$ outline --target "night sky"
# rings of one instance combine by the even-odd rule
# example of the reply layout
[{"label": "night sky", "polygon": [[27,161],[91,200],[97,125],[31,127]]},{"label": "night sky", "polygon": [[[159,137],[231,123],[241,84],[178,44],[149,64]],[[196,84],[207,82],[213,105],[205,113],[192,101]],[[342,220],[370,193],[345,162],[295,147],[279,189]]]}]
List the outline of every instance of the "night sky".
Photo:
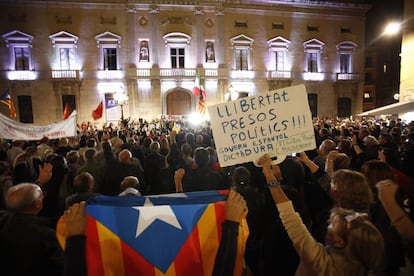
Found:
[{"label": "night sky", "polygon": [[396,21],[402,21],[403,15],[403,6],[404,0],[366,0],[366,3],[371,4],[372,6],[371,10],[368,11],[366,20],[367,26],[366,32],[367,40],[371,40],[380,35],[383,31],[387,22]]}]

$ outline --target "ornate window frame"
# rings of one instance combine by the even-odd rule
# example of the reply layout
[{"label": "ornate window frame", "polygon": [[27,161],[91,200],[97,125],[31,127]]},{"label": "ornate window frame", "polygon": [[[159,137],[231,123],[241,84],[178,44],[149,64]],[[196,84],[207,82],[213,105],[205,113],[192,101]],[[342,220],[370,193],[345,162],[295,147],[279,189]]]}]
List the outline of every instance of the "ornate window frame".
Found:
[{"label": "ornate window frame", "polygon": [[10,58],[9,69],[13,71],[17,71],[16,66],[16,48],[28,48],[28,68],[22,71],[28,71],[33,70],[33,64],[31,48],[32,48],[32,42],[34,37],[26,33],[22,32],[18,30],[15,30],[10,32],[3,35],[2,36],[6,44],[9,49],[9,56]]},{"label": "ornate window frame", "polygon": [[[272,68],[274,65],[274,70],[279,71],[286,71],[288,66],[288,55],[289,49],[291,42],[287,39],[281,36],[278,36],[274,38],[269,40],[268,39],[269,52],[271,52],[273,56],[272,55],[272,60],[274,60],[273,64],[272,62]],[[283,53],[283,69],[281,70],[277,70],[279,69],[276,63],[277,63],[276,56],[277,52],[279,52]]]},{"label": "ornate window frame", "polygon": [[96,36],[95,37],[96,42],[99,49],[100,57],[99,63],[99,67],[101,70],[105,70],[104,65],[104,50],[107,49],[116,49],[116,59],[117,57],[116,64],[116,69],[114,70],[119,70],[120,66],[120,53],[119,48],[121,48],[121,43],[122,37],[111,32],[108,31],[103,33]]},{"label": "ornate window frame", "polygon": [[[56,59],[58,66],[59,64],[59,69],[64,69],[71,70],[76,69],[76,54],[77,44],[79,37],[76,36],[68,32],[64,31],[59,32],[49,36],[50,40],[51,38],[52,45],[56,50]],[[63,49],[72,49],[74,54],[73,59],[73,63],[72,65],[69,61],[69,68],[62,68],[62,64],[60,62],[60,50]]]},{"label": "ornate window frame", "polygon": [[[324,49],[325,43],[315,38],[309,40],[304,42],[303,44],[305,55],[304,68],[304,72],[315,73],[316,73],[322,72],[322,54]],[[317,68],[316,72],[312,72],[308,70],[310,61],[308,57],[310,53],[316,53],[317,55]]]},{"label": "ornate window frame", "polygon": [[[353,68],[354,60],[354,53],[357,47],[357,44],[351,41],[342,41],[336,45],[337,52],[338,56],[338,73],[352,73],[354,72]],[[341,54],[345,54],[349,55],[349,62],[348,66],[349,70],[348,72],[341,72]]]},{"label": "ornate window frame", "polygon": [[246,50],[247,52],[247,66],[246,70],[250,70],[251,66],[251,59],[250,55],[251,55],[250,51],[252,48],[254,41],[255,40],[243,34],[240,34],[230,39],[230,43],[232,48],[233,48],[233,68],[236,70],[241,71],[245,70],[243,68],[237,69],[237,61],[236,63],[237,57],[237,51],[242,50]]}]

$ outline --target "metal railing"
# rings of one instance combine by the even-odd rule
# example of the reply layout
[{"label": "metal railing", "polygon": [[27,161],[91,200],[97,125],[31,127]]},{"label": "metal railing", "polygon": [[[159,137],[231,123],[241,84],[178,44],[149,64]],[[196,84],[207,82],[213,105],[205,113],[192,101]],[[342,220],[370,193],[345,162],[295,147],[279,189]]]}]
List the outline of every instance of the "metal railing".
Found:
[{"label": "metal railing", "polygon": [[76,79],[76,80],[80,78],[79,75],[79,70],[52,70],[52,79]]},{"label": "metal railing", "polygon": [[160,71],[160,76],[165,77],[195,77],[196,73],[196,69],[178,68],[161,68]]},{"label": "metal railing", "polygon": [[269,71],[268,74],[268,78],[271,79],[290,79],[291,77],[291,71]]},{"label": "metal railing", "polygon": [[337,78],[335,79],[340,80],[359,80],[360,76],[360,74],[352,73],[337,73]]}]

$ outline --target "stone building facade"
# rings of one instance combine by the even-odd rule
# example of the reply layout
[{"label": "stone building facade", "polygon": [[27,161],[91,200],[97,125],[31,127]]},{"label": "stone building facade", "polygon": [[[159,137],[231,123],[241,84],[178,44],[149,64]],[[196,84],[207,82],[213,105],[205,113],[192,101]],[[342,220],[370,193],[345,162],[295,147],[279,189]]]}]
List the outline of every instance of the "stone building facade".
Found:
[{"label": "stone building facade", "polygon": [[[329,1],[289,0],[269,1],[265,0],[233,1],[145,1],[132,0],[46,1],[42,0],[20,1],[3,0],[0,5],[4,16],[0,17],[0,90],[8,89],[15,104],[18,120],[29,123],[44,124],[60,120],[65,105],[77,110],[79,122],[92,120],[91,114],[101,101],[105,102],[103,121],[116,121],[122,116],[150,120],[161,116],[186,115],[196,110],[197,100],[192,93],[197,71],[205,88],[207,106],[231,100],[229,95],[250,96],[262,92],[293,85],[305,84],[313,116],[348,116],[362,112],[365,27],[365,14],[370,7],[357,0]],[[0,113],[8,114],[7,107],[0,105]],[[120,95],[128,100],[117,100]]]}]

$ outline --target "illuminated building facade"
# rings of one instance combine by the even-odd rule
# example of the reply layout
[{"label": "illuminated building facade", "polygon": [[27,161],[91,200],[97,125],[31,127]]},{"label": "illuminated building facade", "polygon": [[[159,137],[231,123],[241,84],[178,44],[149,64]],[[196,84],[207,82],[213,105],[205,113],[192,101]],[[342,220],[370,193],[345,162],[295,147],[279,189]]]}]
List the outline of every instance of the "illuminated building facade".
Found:
[{"label": "illuminated building facade", "polygon": [[[114,94],[125,93],[129,101],[122,104],[125,117],[151,119],[166,115],[184,115],[196,111],[197,100],[192,94],[196,72],[200,73],[207,96],[207,106],[227,101],[229,93],[246,96],[292,85],[305,84],[313,116],[347,116],[361,112],[364,92],[363,73],[364,69],[365,15],[369,7],[359,0],[337,1],[282,0],[276,1],[261,0],[221,1],[146,1],[133,0],[47,1],[42,0],[22,1],[3,0],[0,5],[4,16],[0,17],[0,89],[9,89],[17,111],[17,119],[23,122],[42,124],[61,119],[64,106],[68,103],[71,110],[77,109],[79,122],[92,120],[91,113],[102,100],[105,104],[103,120],[119,121],[121,110]],[[0,106],[0,112],[8,114],[6,107]]]}]

